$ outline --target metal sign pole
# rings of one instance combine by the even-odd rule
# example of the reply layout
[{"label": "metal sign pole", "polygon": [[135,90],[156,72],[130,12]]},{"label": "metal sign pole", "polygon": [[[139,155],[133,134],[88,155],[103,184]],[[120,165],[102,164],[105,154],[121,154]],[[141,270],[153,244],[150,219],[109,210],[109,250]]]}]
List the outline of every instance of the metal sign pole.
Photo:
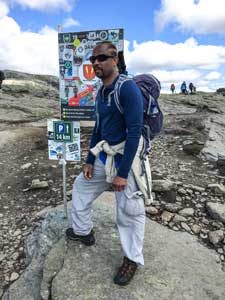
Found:
[{"label": "metal sign pole", "polygon": [[66,186],[66,144],[64,141],[63,146],[63,196],[64,210],[64,214],[66,219],[68,218],[67,203],[67,196],[66,191],[67,193]]},{"label": "metal sign pole", "polygon": [[[59,86],[59,103],[60,117],[61,119],[62,114],[61,107],[60,92],[60,73],[59,76],[59,84],[58,82]],[[62,25],[60,24],[58,24],[57,29],[58,30],[58,34],[61,33],[62,33]],[[60,57],[60,54],[58,51],[59,55]]]},{"label": "metal sign pole", "polygon": [[66,179],[66,148],[66,144],[64,141],[63,146],[63,152],[59,157],[59,164],[62,165],[63,185],[63,196],[64,212],[64,216],[67,220],[68,218],[67,202],[67,198]]},{"label": "metal sign pole", "polygon": [[64,210],[65,218],[68,218],[67,205],[66,181],[66,170],[67,150],[67,143],[71,143],[69,145],[73,142],[73,133],[74,135],[73,123],[69,122],[65,122],[62,120],[58,121],[53,121],[53,137],[55,142],[58,142],[62,143],[61,152],[57,154],[58,157],[60,161],[58,163],[62,165],[63,175],[63,194]]},{"label": "metal sign pole", "polygon": [[[64,211],[64,215],[67,220],[68,218],[67,201],[67,196],[66,191],[67,193],[66,186],[66,144],[67,143],[63,142],[63,152],[62,159],[60,161],[61,165],[62,163],[63,177],[63,195]],[[60,23],[58,26],[58,33],[61,33],[62,31],[62,26]],[[61,115],[61,104],[60,106],[60,117]]]}]

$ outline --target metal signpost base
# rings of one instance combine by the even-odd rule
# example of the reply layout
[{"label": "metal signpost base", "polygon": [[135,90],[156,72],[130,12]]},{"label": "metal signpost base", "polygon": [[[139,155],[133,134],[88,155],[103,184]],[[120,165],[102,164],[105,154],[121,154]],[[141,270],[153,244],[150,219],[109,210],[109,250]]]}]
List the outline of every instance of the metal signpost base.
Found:
[{"label": "metal signpost base", "polygon": [[66,163],[67,165],[66,160],[66,143],[63,143],[63,154],[59,161],[59,164],[62,165],[63,175],[63,195],[64,211],[64,216],[67,220],[68,219],[68,215],[67,202],[67,196],[66,179]]},{"label": "metal signpost base", "polygon": [[67,203],[67,197],[66,180],[66,145],[64,142],[63,149],[63,194],[64,210],[64,214],[66,219],[68,218]]}]

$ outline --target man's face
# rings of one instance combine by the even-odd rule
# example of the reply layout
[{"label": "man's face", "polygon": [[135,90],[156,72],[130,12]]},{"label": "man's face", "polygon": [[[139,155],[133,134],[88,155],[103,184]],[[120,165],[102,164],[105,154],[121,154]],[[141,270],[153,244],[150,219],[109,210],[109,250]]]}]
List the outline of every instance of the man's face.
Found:
[{"label": "man's face", "polygon": [[[115,69],[117,65],[117,56],[115,57],[110,57],[103,61],[101,61],[97,59],[92,63],[93,67],[94,70],[97,77],[103,79],[110,77],[115,71]],[[99,55],[113,56],[114,55],[112,49],[108,49],[108,45],[107,44],[103,44],[103,45],[96,46],[93,51],[93,56],[95,56],[95,57]]]}]

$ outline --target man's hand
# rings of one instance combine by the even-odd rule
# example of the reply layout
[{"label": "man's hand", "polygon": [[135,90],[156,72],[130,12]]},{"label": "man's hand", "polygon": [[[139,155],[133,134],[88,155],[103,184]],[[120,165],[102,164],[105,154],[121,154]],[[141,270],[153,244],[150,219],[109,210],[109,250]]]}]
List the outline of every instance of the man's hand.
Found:
[{"label": "man's hand", "polygon": [[85,164],[83,167],[83,174],[85,178],[85,179],[90,180],[92,178],[93,174],[93,165],[89,164]]},{"label": "man's hand", "polygon": [[113,179],[113,182],[112,183],[114,191],[118,191],[119,192],[123,191],[127,184],[127,179],[117,176]]}]

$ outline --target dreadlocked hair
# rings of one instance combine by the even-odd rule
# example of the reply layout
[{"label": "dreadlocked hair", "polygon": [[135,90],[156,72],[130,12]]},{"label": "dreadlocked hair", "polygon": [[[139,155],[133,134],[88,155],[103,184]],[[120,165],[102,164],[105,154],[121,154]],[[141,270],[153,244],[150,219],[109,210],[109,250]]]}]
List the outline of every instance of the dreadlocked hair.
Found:
[{"label": "dreadlocked hair", "polygon": [[102,45],[107,45],[107,49],[111,50],[110,51],[110,54],[113,55],[117,56],[118,54],[116,46],[111,42],[109,41],[103,41],[98,43],[97,43],[95,47]]},{"label": "dreadlocked hair", "polygon": [[115,45],[110,41],[101,41],[103,42],[98,42],[95,47],[99,46],[100,45],[107,45],[107,49],[109,49],[111,55],[119,57],[118,58],[118,62],[117,66],[118,68],[119,74],[123,74],[127,75],[128,73],[126,69],[126,63],[125,65],[124,55],[123,51],[117,51],[117,49]]}]

